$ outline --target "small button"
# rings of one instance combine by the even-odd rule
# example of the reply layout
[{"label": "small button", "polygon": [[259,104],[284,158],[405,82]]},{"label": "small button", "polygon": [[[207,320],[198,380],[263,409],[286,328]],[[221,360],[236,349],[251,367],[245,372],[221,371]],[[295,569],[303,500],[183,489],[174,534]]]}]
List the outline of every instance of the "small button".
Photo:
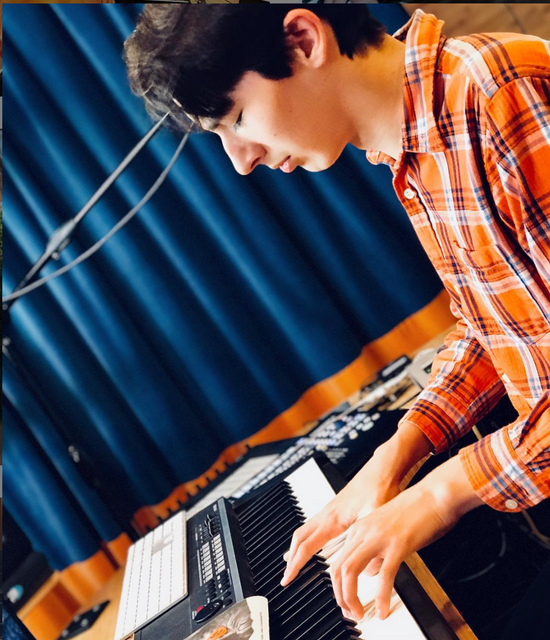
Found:
[{"label": "small button", "polygon": [[404,194],[405,198],[409,199],[413,199],[415,197],[415,193],[412,189],[408,188],[404,190]]},{"label": "small button", "polygon": [[211,602],[204,606],[196,609],[197,612],[194,621],[199,624],[207,620],[213,616],[222,607],[222,603],[219,599],[215,601]]},{"label": "small button", "polygon": [[512,510],[517,508],[518,506],[517,500],[509,499],[505,501],[505,507],[508,509]]}]

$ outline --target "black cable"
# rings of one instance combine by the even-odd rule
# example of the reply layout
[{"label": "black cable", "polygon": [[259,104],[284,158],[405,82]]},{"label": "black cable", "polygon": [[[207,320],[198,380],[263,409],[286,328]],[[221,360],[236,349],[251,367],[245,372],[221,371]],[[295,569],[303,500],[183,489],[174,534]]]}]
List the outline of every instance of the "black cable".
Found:
[{"label": "black cable", "polygon": [[[2,298],[2,303],[5,304],[16,299],[45,284],[49,281],[62,275],[87,259],[96,252],[120,229],[127,224],[134,215],[143,207],[159,188],[166,178],[169,172],[179,156],[189,136],[189,132],[184,135],[170,161],[163,171],[152,186],[143,197],[113,228],[91,247],[66,265],[52,273],[37,280],[31,284],[23,287]],[[84,207],[89,209],[88,205],[91,201]]]}]

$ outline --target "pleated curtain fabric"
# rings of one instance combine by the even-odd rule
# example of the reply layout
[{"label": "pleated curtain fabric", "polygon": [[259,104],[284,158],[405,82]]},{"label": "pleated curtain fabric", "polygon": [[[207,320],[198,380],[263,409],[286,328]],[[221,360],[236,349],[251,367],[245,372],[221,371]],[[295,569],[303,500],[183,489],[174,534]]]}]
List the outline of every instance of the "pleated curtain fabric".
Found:
[{"label": "pleated curtain fabric", "polygon": [[[178,485],[202,474],[225,447],[252,435],[293,404],[309,388],[350,364],[368,343],[381,336],[432,300],[442,288],[392,190],[389,169],[369,165],[363,153],[349,148],[334,167],[320,174],[272,172],[262,167],[246,178],[236,174],[215,135],[192,135],[165,184],[129,225],[117,233],[92,259],[14,304],[3,329],[11,339],[14,364],[4,361],[4,499],[7,508],[31,540],[57,570],[95,553],[101,540],[112,540],[138,508],[161,501]],[[4,5],[4,293],[10,292],[42,252],[51,233],[78,211],[151,125],[140,101],[129,92],[121,54],[123,41],[133,30],[141,5]],[[45,274],[70,261],[105,234],[144,194],[174,153],[180,136],[163,130],[83,221],[58,263],[47,266]],[[76,472],[66,452],[68,441],[79,445],[109,496],[94,490]],[[373,7],[392,32],[408,19],[400,6]]]}]

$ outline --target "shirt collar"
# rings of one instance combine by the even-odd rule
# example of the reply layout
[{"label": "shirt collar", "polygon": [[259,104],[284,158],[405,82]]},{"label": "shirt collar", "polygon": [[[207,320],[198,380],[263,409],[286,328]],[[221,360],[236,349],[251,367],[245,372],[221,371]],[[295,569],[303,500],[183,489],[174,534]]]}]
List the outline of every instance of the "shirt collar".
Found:
[{"label": "shirt collar", "polygon": [[404,104],[404,118],[402,126],[402,152],[396,162],[380,151],[367,151],[367,159],[374,164],[384,163],[396,166],[401,163],[403,152],[433,153],[446,150],[447,146],[441,135],[433,112],[434,98],[434,81],[438,56],[446,38],[441,33],[444,22],[418,8],[407,23],[392,36],[405,43]]}]

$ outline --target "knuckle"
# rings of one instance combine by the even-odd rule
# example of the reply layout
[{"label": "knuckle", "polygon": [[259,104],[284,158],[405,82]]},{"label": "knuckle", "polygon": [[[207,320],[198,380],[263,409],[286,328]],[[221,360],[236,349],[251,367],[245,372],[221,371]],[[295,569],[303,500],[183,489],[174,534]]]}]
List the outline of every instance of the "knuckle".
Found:
[{"label": "knuckle", "polygon": [[307,532],[308,530],[306,525],[303,525],[297,529],[296,530],[293,535],[292,539],[292,543],[300,544],[305,538],[307,536]]},{"label": "knuckle", "polygon": [[349,580],[353,579],[353,578],[355,574],[355,569],[352,563],[350,562],[344,562],[342,565],[341,570],[342,576],[346,581]]}]

